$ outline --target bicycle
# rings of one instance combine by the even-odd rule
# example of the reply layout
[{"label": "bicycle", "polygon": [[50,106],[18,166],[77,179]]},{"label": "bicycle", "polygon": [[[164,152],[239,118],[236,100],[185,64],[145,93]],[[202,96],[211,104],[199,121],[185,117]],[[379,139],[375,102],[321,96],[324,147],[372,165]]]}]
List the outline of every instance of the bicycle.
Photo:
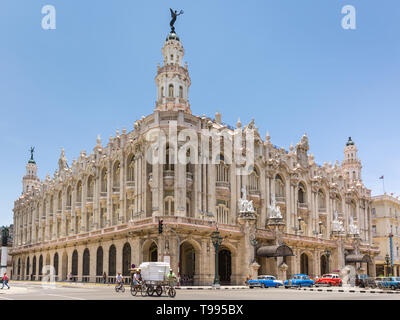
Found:
[{"label": "bicycle", "polygon": [[119,283],[121,284],[117,284],[115,287],[115,291],[118,292],[120,291],[125,292],[125,288],[123,284],[124,283]]},{"label": "bicycle", "polygon": [[147,286],[143,283],[133,284],[132,282],[131,286],[130,291],[133,297],[134,296],[135,296],[140,292],[142,296],[146,296],[147,292]]}]

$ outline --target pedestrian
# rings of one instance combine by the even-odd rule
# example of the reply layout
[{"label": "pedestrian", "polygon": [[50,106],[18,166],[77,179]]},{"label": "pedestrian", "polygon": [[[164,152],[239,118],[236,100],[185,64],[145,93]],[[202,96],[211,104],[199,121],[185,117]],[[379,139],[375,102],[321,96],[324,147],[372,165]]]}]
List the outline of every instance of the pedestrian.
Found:
[{"label": "pedestrian", "polygon": [[106,272],[103,272],[103,282],[105,285],[107,281],[107,277]]},{"label": "pedestrian", "polygon": [[251,280],[251,278],[249,274],[248,274],[245,281],[245,285],[248,285],[249,284],[249,280]]},{"label": "pedestrian", "polygon": [[2,279],[3,281],[3,283],[1,289],[5,288],[4,287],[5,284],[8,288],[9,290],[10,288],[8,284],[8,281],[9,279],[6,272],[5,272]]}]

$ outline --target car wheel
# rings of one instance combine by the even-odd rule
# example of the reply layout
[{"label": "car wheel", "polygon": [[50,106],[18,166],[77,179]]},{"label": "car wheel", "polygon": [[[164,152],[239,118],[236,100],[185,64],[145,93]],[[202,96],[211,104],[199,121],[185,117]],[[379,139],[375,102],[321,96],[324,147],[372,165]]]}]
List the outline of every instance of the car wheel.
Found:
[{"label": "car wheel", "polygon": [[260,287],[265,289],[266,287],[267,286],[263,283],[260,285],[262,286]]},{"label": "car wheel", "polygon": [[253,289],[253,286],[249,286],[250,289]]},{"label": "car wheel", "polygon": [[393,284],[390,288],[391,290],[395,290],[396,288]]},{"label": "car wheel", "polygon": [[341,281],[339,284],[339,287],[343,287],[341,286],[343,285]]}]

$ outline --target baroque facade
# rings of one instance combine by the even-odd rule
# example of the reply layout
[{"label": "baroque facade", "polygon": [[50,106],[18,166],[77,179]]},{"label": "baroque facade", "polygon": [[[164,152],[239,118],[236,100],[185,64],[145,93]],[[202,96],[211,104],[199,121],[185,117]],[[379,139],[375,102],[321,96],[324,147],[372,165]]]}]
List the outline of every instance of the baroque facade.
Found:
[{"label": "baroque facade", "polygon": [[[345,147],[343,163],[317,165],[309,151],[308,137],[304,135],[298,144],[287,151],[272,144],[269,134],[262,140],[253,121],[242,127],[239,119],[235,129],[223,123],[218,112],[214,118],[191,114],[188,96],[191,83],[187,64],[183,65],[184,49],[178,36],[171,32],[167,37],[162,50],[164,61],[162,67],[158,66],[156,75],[157,99],[154,113],[135,122],[133,131],[119,130],[104,147],[99,137],[92,153],[83,152],[69,167],[63,149],[53,179],[48,176],[42,182],[37,176],[37,166],[32,156],[27,166],[27,173],[23,180],[23,193],[15,202],[14,210],[13,279],[42,279],[42,267],[48,265],[55,267],[56,280],[65,280],[70,273],[80,281],[100,281],[104,271],[110,277],[120,272],[127,276],[132,264],[138,265],[145,261],[169,261],[173,269],[193,285],[211,284],[214,278],[215,256],[218,260],[218,272],[221,283],[243,284],[247,275],[274,274],[281,278],[298,273],[306,273],[313,277],[336,269],[340,270],[347,264],[354,264],[359,272],[375,273],[374,258],[379,249],[372,246],[370,191],[363,185],[361,177],[361,163],[357,156],[357,149],[350,137]],[[152,147],[148,137],[152,129],[159,128],[170,138],[170,126],[176,126],[178,133],[188,128],[198,136],[202,130],[233,133],[237,130],[254,130],[254,162],[248,175],[238,175],[236,169],[241,166],[229,152],[219,153],[215,161],[198,161],[202,157],[211,157],[190,148],[185,151],[190,160],[187,164],[171,162],[171,154],[184,147],[184,141],[166,146],[163,163],[149,163],[145,156]],[[239,212],[239,200],[243,198],[253,202],[254,212],[250,220]],[[217,227],[223,239],[217,254],[210,237]],[[268,223],[271,213],[276,211],[281,222],[273,225]],[[164,226],[163,233],[158,233],[158,222],[161,218]]]}]

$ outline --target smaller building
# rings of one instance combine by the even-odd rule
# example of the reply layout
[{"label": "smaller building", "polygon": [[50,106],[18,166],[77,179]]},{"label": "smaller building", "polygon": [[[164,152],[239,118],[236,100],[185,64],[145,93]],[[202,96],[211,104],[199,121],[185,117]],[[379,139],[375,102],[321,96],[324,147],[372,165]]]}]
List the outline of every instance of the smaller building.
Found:
[{"label": "smaller building", "polygon": [[[12,265],[12,258],[10,254],[10,250],[12,249],[13,241],[13,233],[14,227],[12,223],[11,225],[7,227],[9,232],[7,242],[7,250],[8,248],[7,256],[6,271],[9,276],[12,277],[13,266]],[[0,258],[2,254],[2,246],[0,246]],[[0,241],[2,242],[3,240],[1,237]],[[2,274],[0,275],[1,277],[2,275]]]},{"label": "smaller building", "polygon": [[[396,276],[400,276],[400,198],[385,194],[372,197],[372,208],[371,212],[372,220],[372,232],[374,244],[379,247],[380,251],[379,255],[375,257],[376,269],[376,276],[382,276],[387,275],[390,273]],[[389,265],[386,260],[386,254],[389,258]]]}]

